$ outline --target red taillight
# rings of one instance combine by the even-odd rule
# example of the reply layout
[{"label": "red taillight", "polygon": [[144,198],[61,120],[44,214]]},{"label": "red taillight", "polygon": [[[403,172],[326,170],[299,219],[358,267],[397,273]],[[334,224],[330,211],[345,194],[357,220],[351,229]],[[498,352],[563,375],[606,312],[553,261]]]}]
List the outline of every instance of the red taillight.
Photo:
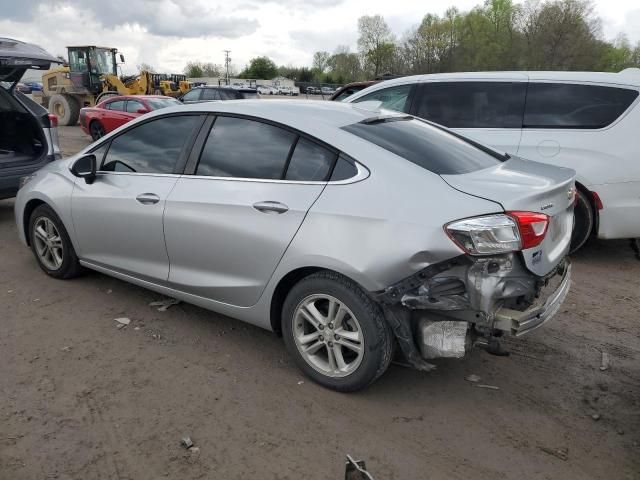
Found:
[{"label": "red taillight", "polygon": [[602,210],[603,208],[603,204],[599,196],[596,192],[592,192],[591,191],[594,202],[595,205],[597,210]]},{"label": "red taillight", "polygon": [[521,248],[524,250],[537,246],[544,240],[549,224],[549,218],[547,215],[539,213],[522,211],[512,211],[506,213],[517,222],[522,244]]},{"label": "red taillight", "polygon": [[58,117],[54,114],[49,113],[48,116],[50,124],[50,128],[57,128],[58,126]]}]

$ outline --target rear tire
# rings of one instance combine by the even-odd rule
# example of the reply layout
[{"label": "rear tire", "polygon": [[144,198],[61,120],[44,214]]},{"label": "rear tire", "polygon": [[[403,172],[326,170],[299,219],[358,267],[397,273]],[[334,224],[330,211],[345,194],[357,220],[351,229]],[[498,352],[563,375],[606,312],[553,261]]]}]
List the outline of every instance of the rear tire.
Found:
[{"label": "rear tire", "polygon": [[574,253],[582,247],[588,240],[594,228],[595,218],[594,210],[588,197],[583,191],[579,190],[577,192],[577,199],[574,211],[574,226],[571,240],[570,253]]},{"label": "rear tire", "polygon": [[57,116],[60,125],[73,126],[77,124],[79,116],[80,106],[77,100],[72,96],[64,94],[54,94],[49,101],[49,111]]},{"label": "rear tire", "polygon": [[386,371],[392,359],[394,338],[379,306],[353,281],[335,272],[323,271],[306,277],[293,286],[285,300],[282,312],[282,330],[286,348],[299,368],[311,379],[323,386],[337,391],[348,392],[360,390],[368,386]]},{"label": "rear tire", "polygon": [[105,131],[104,128],[99,121],[95,120],[90,123],[89,127],[91,138],[95,141],[101,138],[105,135]]},{"label": "rear tire", "polygon": [[80,275],[83,270],[63,223],[50,206],[43,204],[34,209],[29,219],[29,236],[31,248],[41,269],[48,275],[60,279],[69,279]]}]

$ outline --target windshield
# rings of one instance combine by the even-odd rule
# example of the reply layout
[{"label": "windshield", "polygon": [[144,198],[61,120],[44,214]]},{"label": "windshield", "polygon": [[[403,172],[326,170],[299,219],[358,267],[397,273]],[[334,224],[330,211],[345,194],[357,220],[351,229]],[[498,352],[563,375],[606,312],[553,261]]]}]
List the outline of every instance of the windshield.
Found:
[{"label": "windshield", "polygon": [[467,173],[497,165],[506,159],[488,149],[483,149],[464,138],[452,134],[445,130],[409,116],[395,117],[381,117],[375,120],[362,122],[341,127],[346,131],[377,145],[399,156],[436,174],[460,174]]},{"label": "windshield", "polygon": [[89,51],[89,58],[91,66],[91,73],[98,74],[114,74],[116,71],[116,66],[114,62],[114,57],[113,53],[110,49],[100,48],[91,48]]},{"label": "windshield", "polygon": [[173,98],[155,98],[151,99],[147,99],[147,103],[151,106],[152,110],[156,110],[172,106],[181,105],[181,102]]}]

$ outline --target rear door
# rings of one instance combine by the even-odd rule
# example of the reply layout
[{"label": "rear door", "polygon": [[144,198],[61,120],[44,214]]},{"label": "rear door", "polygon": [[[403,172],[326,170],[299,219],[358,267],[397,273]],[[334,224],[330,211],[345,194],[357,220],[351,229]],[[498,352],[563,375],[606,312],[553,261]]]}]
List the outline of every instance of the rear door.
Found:
[{"label": "rear door", "polygon": [[[213,300],[237,306],[250,306],[256,303],[289,244],[296,233],[309,209],[324,189],[337,152],[286,129],[253,119],[218,116],[210,130],[202,132],[190,160],[192,174],[180,178],[168,198],[165,213],[165,238],[171,265],[169,279],[172,287]],[[199,156],[198,142],[203,145]]]},{"label": "rear door", "polygon": [[120,99],[118,100],[111,100],[105,104],[105,110],[101,116],[101,120],[107,133],[112,131],[124,124],[131,119],[130,115],[126,113],[126,99]]},{"label": "rear door", "polygon": [[411,108],[412,114],[445,126],[479,142],[512,154],[517,153],[522,131],[522,121],[526,91],[526,77],[516,77],[506,80],[479,80],[427,82],[420,84]]}]

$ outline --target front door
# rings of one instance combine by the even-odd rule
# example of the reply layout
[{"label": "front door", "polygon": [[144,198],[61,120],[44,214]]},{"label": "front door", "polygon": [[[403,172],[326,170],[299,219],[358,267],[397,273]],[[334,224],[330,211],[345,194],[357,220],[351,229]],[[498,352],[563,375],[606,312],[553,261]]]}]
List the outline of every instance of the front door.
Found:
[{"label": "front door", "polygon": [[180,178],[168,199],[165,214],[165,235],[171,266],[169,278],[171,287],[213,300],[237,306],[250,306],[256,303],[310,208],[324,188],[337,153],[313,141],[276,126],[252,120],[221,116],[217,118],[209,135],[194,173]]},{"label": "front door", "polygon": [[163,216],[166,200],[179,177],[186,148],[192,139],[192,132],[201,124],[201,117],[193,115],[161,117],[135,126],[103,144],[94,151],[101,165],[96,180],[90,185],[80,179],[76,183],[72,197],[72,216],[81,259],[119,272],[133,275],[153,282],[166,282],[169,266],[163,231]]}]

